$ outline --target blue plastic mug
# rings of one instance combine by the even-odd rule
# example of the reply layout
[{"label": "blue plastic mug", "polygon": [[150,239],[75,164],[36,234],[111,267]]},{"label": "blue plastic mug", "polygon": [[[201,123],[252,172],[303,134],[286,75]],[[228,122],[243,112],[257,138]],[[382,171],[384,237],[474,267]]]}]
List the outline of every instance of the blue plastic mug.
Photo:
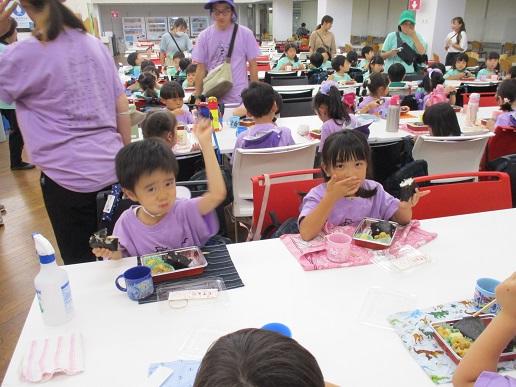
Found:
[{"label": "blue plastic mug", "polygon": [[[479,278],[476,283],[474,295],[474,305],[477,310],[481,309],[485,305],[490,302],[496,297],[495,290],[500,283],[498,280],[489,278]],[[484,313],[489,313],[496,314],[500,310],[500,306],[496,303],[491,306],[491,308]]]},{"label": "blue plastic mug", "polygon": [[[116,278],[115,283],[116,287],[121,291],[126,292],[129,298],[136,301],[147,297],[154,292],[154,287],[150,268],[146,266],[136,266],[127,270]],[[119,280],[124,277],[126,286],[125,288],[120,285]]]}]

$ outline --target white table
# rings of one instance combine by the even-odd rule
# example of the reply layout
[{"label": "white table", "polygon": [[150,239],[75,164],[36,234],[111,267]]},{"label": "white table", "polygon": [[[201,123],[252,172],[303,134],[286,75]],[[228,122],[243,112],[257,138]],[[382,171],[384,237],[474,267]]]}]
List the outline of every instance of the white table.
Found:
[{"label": "white table", "polygon": [[245,287],[225,292],[226,302],[180,310],[170,309],[165,302],[139,305],[115,288],[113,283],[116,276],[135,263],[135,258],[67,266],[77,315],[71,322],[58,328],[44,327],[36,302],[32,305],[5,377],[3,386],[22,386],[19,376],[20,363],[29,341],[34,338],[78,331],[82,332],[85,347],[86,371],[78,376],[57,378],[46,384],[64,386],[140,386],[146,375],[149,363],[179,359],[184,351],[180,348],[198,332],[214,340],[220,335],[246,327],[259,327],[268,322],[279,321],[290,326],[294,338],[312,352],[319,362],[326,380],[345,386],[406,386],[431,387],[435,385],[410,356],[397,335],[392,331],[364,325],[359,320],[360,311],[369,288],[378,286],[388,290],[411,294],[416,297],[415,307],[422,308],[472,297],[476,279],[482,277],[504,279],[514,271],[513,229],[516,224],[516,209],[422,221],[424,230],[439,232],[438,238],[420,249],[432,257],[432,262],[409,273],[392,273],[374,265],[312,272],[304,272],[278,239],[232,245],[228,247]]}]

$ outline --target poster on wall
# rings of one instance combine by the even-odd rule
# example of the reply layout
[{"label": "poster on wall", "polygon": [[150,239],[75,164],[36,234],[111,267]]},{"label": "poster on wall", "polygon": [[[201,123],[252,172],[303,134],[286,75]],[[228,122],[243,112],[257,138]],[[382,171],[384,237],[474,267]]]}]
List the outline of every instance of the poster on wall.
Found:
[{"label": "poster on wall", "polygon": [[206,16],[192,16],[190,19],[190,26],[191,36],[193,37],[197,37],[200,33],[201,32],[209,26],[209,18]]},{"label": "poster on wall", "polygon": [[167,32],[167,17],[146,17],[146,24],[147,40],[160,40],[163,34]]},{"label": "poster on wall", "polygon": [[190,27],[189,29],[190,23],[190,18],[186,16],[180,16],[176,17],[168,17],[168,25],[169,31],[171,30],[173,26],[175,21],[180,18],[184,20],[185,20],[187,27],[187,34],[190,35]]},{"label": "poster on wall", "polygon": [[138,41],[146,39],[146,31],[145,18],[141,17],[122,17],[124,41],[130,46]]},{"label": "poster on wall", "polygon": [[19,31],[29,31],[33,29],[34,28],[34,24],[27,14],[25,10],[19,5],[17,5],[14,10],[12,14],[12,17],[16,20],[17,24],[17,27]]}]

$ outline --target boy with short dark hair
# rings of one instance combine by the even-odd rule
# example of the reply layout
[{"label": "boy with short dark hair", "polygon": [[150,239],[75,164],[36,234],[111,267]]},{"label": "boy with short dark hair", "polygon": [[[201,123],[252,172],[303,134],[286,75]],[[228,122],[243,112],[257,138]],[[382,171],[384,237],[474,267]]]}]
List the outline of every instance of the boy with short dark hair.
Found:
[{"label": "boy with short dark hair", "polygon": [[406,83],[404,82],[403,81],[406,71],[404,66],[399,63],[394,63],[396,64],[391,65],[388,70],[388,75],[390,82],[389,87],[405,87]]},{"label": "boy with short dark hair", "polygon": [[360,68],[364,71],[368,70],[369,63],[371,59],[372,59],[374,55],[374,51],[372,47],[370,46],[364,46],[361,51],[361,54],[364,59],[361,60],[358,66]]},{"label": "boy with short dark hair", "polygon": [[310,57],[311,68],[308,72],[308,78],[309,84],[320,84],[327,79],[328,75],[327,71],[322,67],[324,62],[324,58],[322,54],[318,52],[314,52]]},{"label": "boy with short dark hair", "polygon": [[185,71],[186,75],[186,79],[184,81],[182,85],[183,89],[195,87],[195,78],[196,74],[197,66],[196,64],[189,64]]}]

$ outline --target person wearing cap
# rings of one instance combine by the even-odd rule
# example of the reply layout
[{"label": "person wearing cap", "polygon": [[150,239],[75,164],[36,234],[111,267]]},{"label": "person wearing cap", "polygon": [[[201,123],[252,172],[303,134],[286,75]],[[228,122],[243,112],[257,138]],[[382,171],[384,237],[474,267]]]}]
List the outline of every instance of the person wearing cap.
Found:
[{"label": "person wearing cap", "polygon": [[414,63],[410,64],[407,63],[399,56],[398,33],[402,43],[406,43],[416,54],[423,55],[426,53],[428,47],[426,42],[420,34],[415,29],[415,24],[416,24],[414,11],[408,10],[403,10],[400,16],[398,26],[398,31],[392,32],[388,34],[383,44],[381,56],[385,59],[385,67],[384,71],[387,71],[390,66],[395,63],[401,63],[405,68],[406,74],[418,72],[414,67]]},{"label": "person wearing cap", "polygon": [[[233,0],[210,0],[205,5],[205,9],[209,10],[214,23],[200,34],[192,53],[192,59],[197,65],[197,69],[195,81],[195,96],[197,101],[202,100],[203,80],[207,73],[224,62],[226,58],[237,17]],[[233,84],[232,89],[220,99],[224,103],[242,103],[241,92],[248,87],[247,63],[249,63],[250,81],[258,81],[258,76],[256,58],[261,54],[252,30],[239,24],[235,40],[231,61]]]}]

